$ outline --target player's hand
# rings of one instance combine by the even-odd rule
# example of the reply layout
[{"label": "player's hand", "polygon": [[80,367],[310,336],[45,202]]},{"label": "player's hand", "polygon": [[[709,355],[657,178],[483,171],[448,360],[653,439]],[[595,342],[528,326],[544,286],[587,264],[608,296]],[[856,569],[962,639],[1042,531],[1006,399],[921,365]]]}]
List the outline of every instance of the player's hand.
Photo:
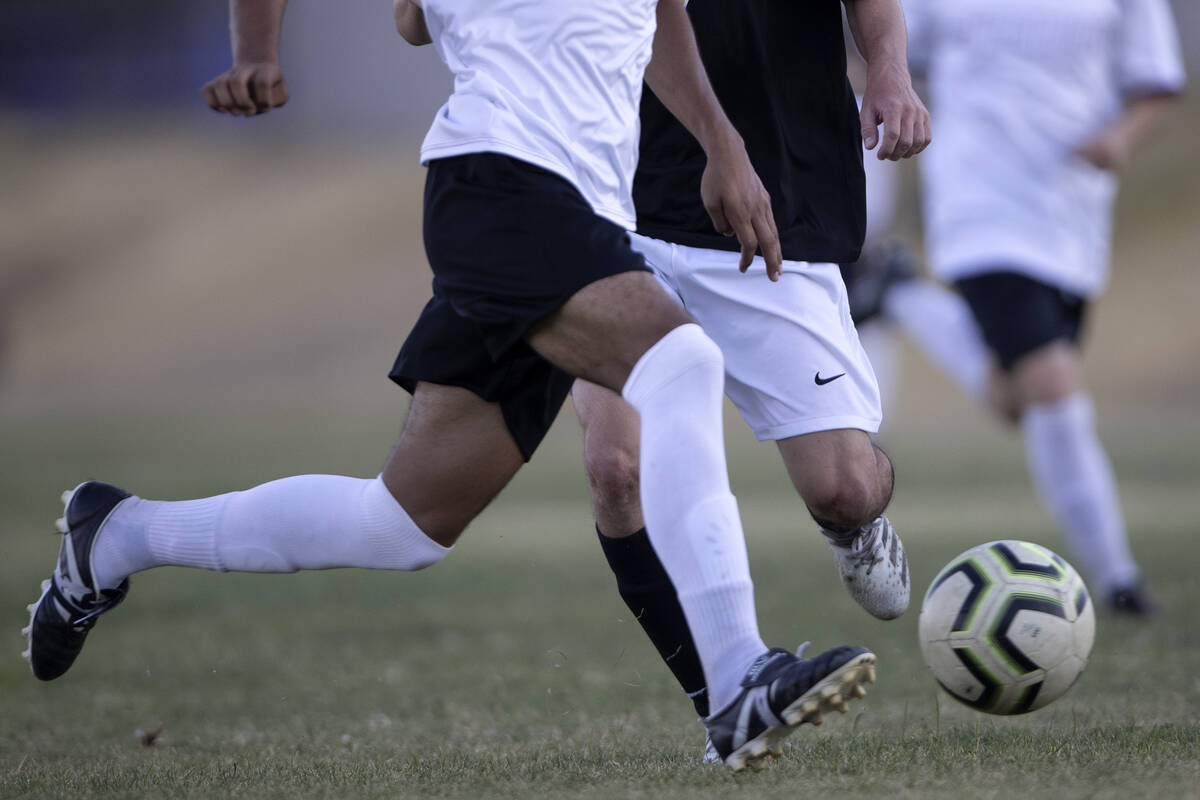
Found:
[{"label": "player's hand", "polygon": [[[860,113],[862,137],[866,149],[871,150],[878,146],[877,155],[878,160],[898,160],[914,156],[926,148],[931,140],[931,123],[929,114],[913,88],[907,68],[904,64],[889,64],[869,69]],[[882,139],[878,130],[882,124]]]},{"label": "player's hand", "polygon": [[1076,148],[1074,152],[1076,156],[1098,169],[1108,171],[1117,171],[1124,165],[1128,157],[1128,143],[1120,130],[1114,126],[1104,129],[1088,139]]},{"label": "player's hand", "polygon": [[289,98],[287,86],[278,64],[271,62],[257,62],[236,66],[205,84],[201,91],[208,105],[218,112],[248,117],[265,113],[271,109],[283,106]]},{"label": "player's hand", "polygon": [[733,135],[709,150],[707,164],[702,177],[701,192],[702,199],[717,231],[725,236],[736,235],[741,246],[740,271],[744,273],[752,262],[756,252],[761,248],[769,280],[777,281],[781,273],[782,255],[769,195],[752,166],[740,138]]}]

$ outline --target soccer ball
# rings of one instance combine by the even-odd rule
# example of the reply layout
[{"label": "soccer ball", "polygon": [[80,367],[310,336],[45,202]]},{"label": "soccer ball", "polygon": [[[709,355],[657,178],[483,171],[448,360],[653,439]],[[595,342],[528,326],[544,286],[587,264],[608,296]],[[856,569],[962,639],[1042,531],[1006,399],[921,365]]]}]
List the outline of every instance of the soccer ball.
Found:
[{"label": "soccer ball", "polygon": [[977,710],[1000,715],[1021,714],[1043,707],[1066,692],[1082,672],[1093,644],[1095,629],[1094,608],[1082,579],[1065,560],[1044,547],[1024,541],[999,541],[977,546],[954,558],[934,579],[923,600],[919,621],[919,637],[924,660],[939,684],[954,698]]}]

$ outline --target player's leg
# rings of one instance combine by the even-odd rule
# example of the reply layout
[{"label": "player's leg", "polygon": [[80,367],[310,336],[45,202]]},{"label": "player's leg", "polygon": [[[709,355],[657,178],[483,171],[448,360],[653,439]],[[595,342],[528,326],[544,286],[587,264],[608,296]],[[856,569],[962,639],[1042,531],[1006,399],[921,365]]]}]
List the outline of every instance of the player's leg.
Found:
[{"label": "player's leg", "polygon": [[[133,573],[160,566],[268,573],[347,567],[416,571],[442,560],[469,520],[494,497],[523,463],[522,455],[506,429],[498,407],[461,388],[421,384],[414,398],[410,420],[383,476],[369,479],[330,475],[305,475],[280,479],[247,490],[187,501],[147,501],[108,484],[85,482],[68,497],[60,528],[65,534],[58,568],[43,585],[43,596],[32,608],[28,657],[37,677],[47,681],[58,677],[71,667],[96,619],[123,600]],[[469,480],[464,480],[463,462],[472,464]]]},{"label": "player's leg", "polygon": [[398,442],[382,473],[383,482],[421,531],[438,543],[450,548],[466,528],[503,489],[526,460],[505,421],[501,404],[484,400],[473,392],[463,388],[420,382],[416,386],[409,415]]},{"label": "player's leg", "polygon": [[1095,588],[1118,610],[1147,614],[1153,607],[1139,586],[1139,572],[1131,554],[1114,474],[1098,435],[1091,398],[1086,387],[1078,341],[1086,302],[1014,272],[987,273],[958,283],[1006,377],[1007,389],[1018,407],[1032,481],[1063,532],[1074,558],[1096,584]]},{"label": "player's leg", "polygon": [[845,588],[862,607],[880,619],[895,619],[907,610],[910,595],[909,574],[906,553],[890,521],[883,513],[891,499],[894,483],[891,461],[862,429],[838,429],[811,432],[779,440],[777,444],[791,480],[829,544]]},{"label": "player's leg", "polygon": [[71,666],[97,616],[123,600],[131,573],[158,566],[265,572],[351,567],[416,570],[442,559],[468,522],[495,496],[537,446],[570,388],[570,381],[522,345],[498,361],[487,351],[473,323],[458,316],[443,298],[436,297],[427,304],[398,357],[390,377],[415,394],[408,419],[384,474],[372,480],[323,474],[283,478],[248,490],[191,501],[147,501],[105,484],[85,484],[69,499],[64,517],[62,560],[45,587],[28,631],[34,673],[45,680],[55,678]]},{"label": "player's leg", "polygon": [[695,706],[698,716],[707,717],[709,706],[702,667],[675,588],[653,549],[644,524],[639,493],[639,455],[640,421],[638,413],[615,392],[580,379],[571,392],[584,434],[584,454],[599,542],[616,580],[619,594]]},{"label": "player's leg", "polygon": [[640,497],[648,534],[660,559],[675,586],[700,656],[713,706],[720,707],[737,696],[740,682],[751,664],[766,649],[759,635],[746,551],[736,501],[729,489],[724,450],[722,415],[723,360],[719,349],[647,272],[627,272],[586,285],[531,331],[528,340],[533,348],[565,371],[620,392],[640,415]]},{"label": "player's leg", "polygon": [[782,279],[775,285],[760,285],[742,275],[728,271],[730,253],[675,246],[670,275],[682,299],[726,355],[726,391],[759,440],[784,442],[781,449],[797,488],[820,522],[844,581],[852,596],[876,617],[893,618],[903,613],[908,603],[907,561],[890,522],[880,514],[891,496],[892,476],[890,461],[870,443],[868,433],[877,431],[882,416],[877,381],[852,322],[846,292],[837,265],[785,262]]},{"label": "player's leg", "polygon": [[819,431],[778,440],[777,445],[793,484],[816,521],[826,530],[837,531],[853,530],[869,524],[883,512],[891,498],[894,481],[890,459],[870,438],[866,432],[854,428]]},{"label": "player's leg", "polygon": [[1031,478],[1061,528],[1076,559],[1097,584],[1096,588],[1115,610],[1149,614],[1154,608],[1140,587],[1139,572],[1130,550],[1115,475],[1097,432],[1093,403],[1084,382],[1080,352],[1073,343],[1059,339],[1022,358],[1012,366],[1012,383],[1021,408],[1021,424]]}]

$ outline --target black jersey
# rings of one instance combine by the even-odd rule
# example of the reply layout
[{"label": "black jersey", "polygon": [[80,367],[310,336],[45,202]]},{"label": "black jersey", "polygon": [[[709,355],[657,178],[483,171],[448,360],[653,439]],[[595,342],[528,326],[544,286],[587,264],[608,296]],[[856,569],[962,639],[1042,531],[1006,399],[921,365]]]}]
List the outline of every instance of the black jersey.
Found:
[{"label": "black jersey", "polygon": [[[785,259],[816,262],[847,262],[857,260],[865,232],[865,198],[860,125],[854,93],[847,78],[840,0],[690,0],[687,7],[702,58],[718,100],[744,141],[751,161],[770,195]],[[633,189],[639,233],[683,245],[726,250],[738,250],[737,240],[717,234],[700,199],[700,182],[706,159],[698,143],[645,86],[641,108],[640,158]]]}]

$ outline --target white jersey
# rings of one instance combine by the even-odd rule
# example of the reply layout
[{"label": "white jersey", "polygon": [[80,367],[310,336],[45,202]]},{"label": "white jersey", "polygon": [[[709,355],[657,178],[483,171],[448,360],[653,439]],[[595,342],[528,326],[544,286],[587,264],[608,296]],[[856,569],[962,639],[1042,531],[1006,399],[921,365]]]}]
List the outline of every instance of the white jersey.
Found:
[{"label": "white jersey", "polygon": [[1185,80],[1177,36],[1167,0],[904,0],[914,67],[927,71],[935,141],[921,157],[928,252],[933,273],[946,281],[998,269],[1016,271],[1083,296],[1095,296],[1107,280],[1116,178],[1075,156],[1074,150],[1119,114],[1126,99],[1143,93],[1179,91]]},{"label": "white jersey", "polygon": [[454,93],[438,112],[421,148],[421,162],[468,153],[496,151],[554,172],[574,184],[597,214],[632,230],[636,223],[631,191],[638,156],[639,110],[644,70],[649,61],[656,22],[656,0],[424,0],[426,24],[437,51],[455,76]]}]

